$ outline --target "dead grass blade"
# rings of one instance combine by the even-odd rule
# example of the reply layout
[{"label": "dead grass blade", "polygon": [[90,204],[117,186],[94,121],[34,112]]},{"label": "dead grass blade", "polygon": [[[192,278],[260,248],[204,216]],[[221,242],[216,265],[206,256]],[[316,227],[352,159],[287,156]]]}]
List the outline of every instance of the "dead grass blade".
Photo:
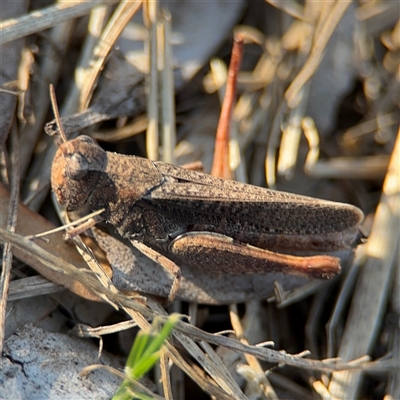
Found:
[{"label": "dead grass blade", "polygon": [[[381,326],[381,319],[384,312],[390,291],[391,280],[394,270],[399,264],[399,257],[400,195],[400,130],[399,130],[396,143],[394,148],[383,188],[382,197],[376,212],[372,229],[367,245],[367,260],[361,271],[352,300],[350,312],[342,338],[338,355],[345,360],[353,359],[369,353]],[[362,373],[345,371],[333,374],[329,387],[330,394],[338,398],[357,398],[359,386],[361,381]]]}]

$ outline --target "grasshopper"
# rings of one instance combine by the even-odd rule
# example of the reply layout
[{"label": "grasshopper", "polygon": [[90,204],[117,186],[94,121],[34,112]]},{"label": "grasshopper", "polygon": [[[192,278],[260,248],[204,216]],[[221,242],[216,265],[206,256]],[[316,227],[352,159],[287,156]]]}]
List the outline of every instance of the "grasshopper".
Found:
[{"label": "grasshopper", "polygon": [[340,272],[340,260],[326,253],[353,248],[361,241],[359,227],[364,215],[357,207],[263,188],[213,177],[207,174],[189,170],[161,162],[154,162],[144,158],[122,155],[105,151],[88,136],[80,136],[75,139],[61,143],[54,158],[51,173],[51,183],[58,202],[66,206],[68,210],[77,210],[86,205],[93,211],[104,209],[103,213],[92,220],[91,224],[101,221],[111,224],[122,237],[129,239],[133,246],[174,274],[176,282],[171,290],[170,299],[174,297],[180,277],[180,269],[175,262],[221,274],[246,274],[280,272],[321,279],[329,279]]}]

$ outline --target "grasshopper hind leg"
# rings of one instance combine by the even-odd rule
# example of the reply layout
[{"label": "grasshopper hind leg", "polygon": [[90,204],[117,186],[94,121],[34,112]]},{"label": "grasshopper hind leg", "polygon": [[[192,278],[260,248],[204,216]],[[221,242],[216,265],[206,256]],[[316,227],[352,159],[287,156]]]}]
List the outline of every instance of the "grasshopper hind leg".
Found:
[{"label": "grasshopper hind leg", "polygon": [[274,252],[238,242],[227,236],[215,233],[205,232],[188,232],[176,238],[169,246],[169,251],[185,263],[194,268],[202,268],[211,272],[229,274],[261,274],[271,272],[279,272],[319,279],[329,279],[340,273],[340,260],[334,256],[324,255],[302,257]]}]

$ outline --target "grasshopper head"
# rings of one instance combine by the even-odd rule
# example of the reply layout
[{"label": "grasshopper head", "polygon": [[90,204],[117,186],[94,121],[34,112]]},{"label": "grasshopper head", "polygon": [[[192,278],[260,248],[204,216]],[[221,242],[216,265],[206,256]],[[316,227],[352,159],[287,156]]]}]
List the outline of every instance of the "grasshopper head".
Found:
[{"label": "grasshopper head", "polygon": [[107,160],[106,152],[102,149],[88,136],[79,136],[78,138],[63,143],[59,146],[52,165],[51,176],[51,180],[52,188],[60,204],[66,204],[68,210],[76,210],[85,204],[96,187]]}]

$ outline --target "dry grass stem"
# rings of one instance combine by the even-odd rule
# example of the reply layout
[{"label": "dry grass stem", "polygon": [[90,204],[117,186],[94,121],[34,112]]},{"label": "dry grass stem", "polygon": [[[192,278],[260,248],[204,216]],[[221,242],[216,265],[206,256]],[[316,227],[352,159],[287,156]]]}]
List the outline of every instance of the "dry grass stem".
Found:
[{"label": "dry grass stem", "polygon": [[37,276],[29,277],[11,281],[7,300],[9,302],[27,298],[49,294],[57,293],[65,290],[65,288],[60,285],[54,283],[39,275]]},{"label": "dry grass stem", "polygon": [[0,43],[4,44],[17,39],[22,38],[34,33],[39,32],[48,28],[56,26],[66,21],[78,18],[89,13],[91,9],[97,5],[114,3],[118,2],[114,0],[105,0],[107,1],[95,0],[89,2],[82,0],[71,3],[67,1],[61,1],[57,4],[41,10],[39,11],[34,11],[27,15],[24,15],[18,18],[6,20],[0,23],[1,39]]},{"label": "dry grass stem", "polygon": [[[15,124],[13,127],[11,134],[11,165],[12,169],[11,180],[11,192],[8,210],[9,211],[7,221],[7,230],[15,233],[18,215],[18,210],[19,192],[20,188],[19,183],[20,179],[19,172],[19,133]],[[13,253],[12,245],[10,243],[6,243],[3,249],[2,268],[0,282],[0,353],[2,353],[5,335],[6,309],[11,276]]]},{"label": "dry grass stem", "polygon": [[[380,317],[388,299],[389,288],[394,269],[398,268],[400,212],[400,183],[399,179],[400,173],[400,131],[399,131],[383,187],[382,196],[375,217],[374,222],[367,246],[367,254],[368,258],[360,274],[352,301],[350,312],[343,335],[338,354],[346,361],[369,353],[371,344],[377,334],[380,324]],[[342,372],[333,374],[329,389],[335,396],[345,398],[353,398],[357,396],[362,373],[355,373]]]},{"label": "dry grass stem", "polygon": [[82,111],[88,108],[90,100],[91,100],[97,79],[101,69],[103,68],[105,61],[116,41],[127,24],[139,9],[141,5],[141,1],[138,0],[133,2],[129,1],[123,1],[119,4],[102,33],[102,34],[96,46],[93,51],[92,59],[89,64],[90,68],[87,70],[83,85],[80,92],[79,110]]}]

